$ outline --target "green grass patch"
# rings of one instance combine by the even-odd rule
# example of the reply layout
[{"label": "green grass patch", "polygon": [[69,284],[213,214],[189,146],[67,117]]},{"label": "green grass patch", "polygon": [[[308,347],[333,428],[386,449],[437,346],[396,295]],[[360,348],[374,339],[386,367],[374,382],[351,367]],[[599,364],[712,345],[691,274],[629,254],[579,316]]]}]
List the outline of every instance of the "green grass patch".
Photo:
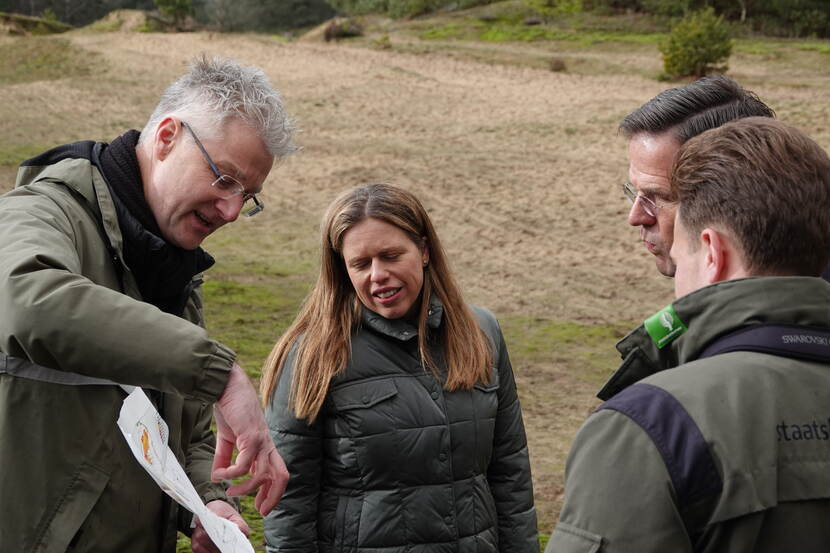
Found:
[{"label": "green grass patch", "polygon": [[93,66],[97,61],[97,55],[76,46],[64,38],[41,37],[22,37],[0,46],[0,80],[4,85],[90,75]]},{"label": "green grass patch", "polygon": [[0,166],[9,167],[15,167],[24,161],[50,149],[50,146],[30,144],[24,144],[22,145],[15,145],[4,147],[0,147]]},{"label": "green grass patch", "polygon": [[237,351],[240,364],[254,380],[259,378],[262,364],[278,338],[293,320],[310,287],[307,279],[290,276],[276,277],[246,284],[232,279],[211,279],[209,275],[204,285],[206,325],[211,336]]},{"label": "green grass patch", "polygon": [[470,27],[473,25],[464,25],[457,23],[447,23],[426,30],[420,33],[419,38],[427,40],[470,39],[474,37],[474,32]]},{"label": "green grass patch", "polygon": [[830,54],[830,43],[801,43],[796,45],[796,48],[803,51],[813,51],[818,52],[824,54]]},{"label": "green grass patch", "polygon": [[657,45],[667,34],[658,32],[650,33],[631,33],[615,31],[594,31],[585,33],[577,33],[591,44],[609,42],[648,45]]},{"label": "green grass patch", "polygon": [[635,325],[631,323],[591,324],[513,316],[502,318],[502,326],[506,341],[512,358],[532,363],[554,363],[575,367],[573,373],[593,384],[602,384],[619,363],[620,357],[614,346]]},{"label": "green grass patch", "polygon": [[502,20],[490,21],[483,21],[475,19],[449,22],[423,30],[418,36],[424,40],[463,40],[495,42],[573,41],[581,46],[590,46],[600,43],[619,43],[649,45],[657,45],[666,33],[632,33],[620,31],[585,31],[574,28],[567,29],[546,25],[538,25],[532,26],[508,23]]},{"label": "green grass patch", "polygon": [[779,46],[767,42],[752,40],[742,40],[738,39],[733,41],[733,51],[753,55],[772,56],[770,55],[780,54]]},{"label": "green grass patch", "polygon": [[567,34],[560,31],[540,26],[508,25],[492,25],[479,34],[478,38],[483,41],[496,42],[525,42],[543,40],[559,40],[567,38]]}]

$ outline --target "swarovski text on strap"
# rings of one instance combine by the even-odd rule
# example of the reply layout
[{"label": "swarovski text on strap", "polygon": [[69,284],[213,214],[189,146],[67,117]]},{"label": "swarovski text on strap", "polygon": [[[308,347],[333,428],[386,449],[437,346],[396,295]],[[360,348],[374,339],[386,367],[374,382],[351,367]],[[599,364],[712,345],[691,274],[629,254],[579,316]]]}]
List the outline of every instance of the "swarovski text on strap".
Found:
[{"label": "swarovski text on strap", "polygon": [[699,358],[705,358],[724,353],[739,351],[750,351],[830,364],[830,329],[824,328],[794,325],[757,324],[737,331],[719,338],[707,346]]}]

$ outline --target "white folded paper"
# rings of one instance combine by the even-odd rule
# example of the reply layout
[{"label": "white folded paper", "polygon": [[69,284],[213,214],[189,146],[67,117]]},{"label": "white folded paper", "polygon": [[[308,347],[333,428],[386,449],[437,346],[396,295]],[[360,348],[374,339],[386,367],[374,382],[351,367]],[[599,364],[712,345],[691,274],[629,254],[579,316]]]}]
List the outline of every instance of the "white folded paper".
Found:
[{"label": "white folded paper", "polygon": [[172,451],[167,444],[168,434],[168,427],[151,402],[140,388],[135,388],[125,399],[117,422],[135,457],[161,488],[176,501],[197,516],[206,532],[222,553],[254,553],[252,546],[237,525],[216,515],[207,509]]}]

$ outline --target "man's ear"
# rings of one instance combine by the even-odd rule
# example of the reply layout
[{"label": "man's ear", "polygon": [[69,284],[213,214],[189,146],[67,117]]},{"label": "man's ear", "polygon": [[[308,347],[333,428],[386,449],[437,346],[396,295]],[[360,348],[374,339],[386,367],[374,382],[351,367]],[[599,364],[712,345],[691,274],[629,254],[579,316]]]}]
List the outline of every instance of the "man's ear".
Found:
[{"label": "man's ear", "polygon": [[727,237],[717,230],[710,228],[704,228],[699,235],[700,243],[699,247],[706,249],[704,263],[703,274],[707,284],[711,284],[725,280],[728,280],[734,261],[735,261],[730,243]]},{"label": "man's ear", "polygon": [[154,157],[160,161],[165,159],[172,151],[175,145],[175,139],[178,134],[184,130],[181,124],[176,118],[168,116],[159,122],[155,130],[153,148]]}]

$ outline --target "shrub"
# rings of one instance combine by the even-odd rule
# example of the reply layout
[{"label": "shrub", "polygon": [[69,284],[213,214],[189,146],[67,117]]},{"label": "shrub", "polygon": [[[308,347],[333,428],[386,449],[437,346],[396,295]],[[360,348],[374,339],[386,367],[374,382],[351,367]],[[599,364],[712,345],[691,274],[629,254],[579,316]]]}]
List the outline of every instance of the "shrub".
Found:
[{"label": "shrub", "polygon": [[711,7],[704,10],[690,14],[673,27],[666,40],[659,47],[663,59],[665,72],[671,77],[702,76],[714,71],[722,72],[727,69],[726,62],[731,54],[732,44],[729,27],[722,18],[715,15],[714,11]]},{"label": "shrub", "polygon": [[157,7],[164,16],[172,18],[175,24],[178,25],[185,20],[185,18],[193,12],[192,0],[154,0]]},{"label": "shrub", "polygon": [[363,27],[357,20],[349,18],[335,18],[326,25],[324,32],[324,38],[326,42],[343,38],[348,38],[362,36],[363,32]]},{"label": "shrub", "polygon": [[371,41],[372,47],[381,50],[385,50],[392,49],[392,44],[390,38],[388,34],[384,34],[379,37]]},{"label": "shrub", "polygon": [[553,72],[563,72],[567,71],[567,67],[565,62],[562,58],[554,57],[549,60],[549,69]]}]

